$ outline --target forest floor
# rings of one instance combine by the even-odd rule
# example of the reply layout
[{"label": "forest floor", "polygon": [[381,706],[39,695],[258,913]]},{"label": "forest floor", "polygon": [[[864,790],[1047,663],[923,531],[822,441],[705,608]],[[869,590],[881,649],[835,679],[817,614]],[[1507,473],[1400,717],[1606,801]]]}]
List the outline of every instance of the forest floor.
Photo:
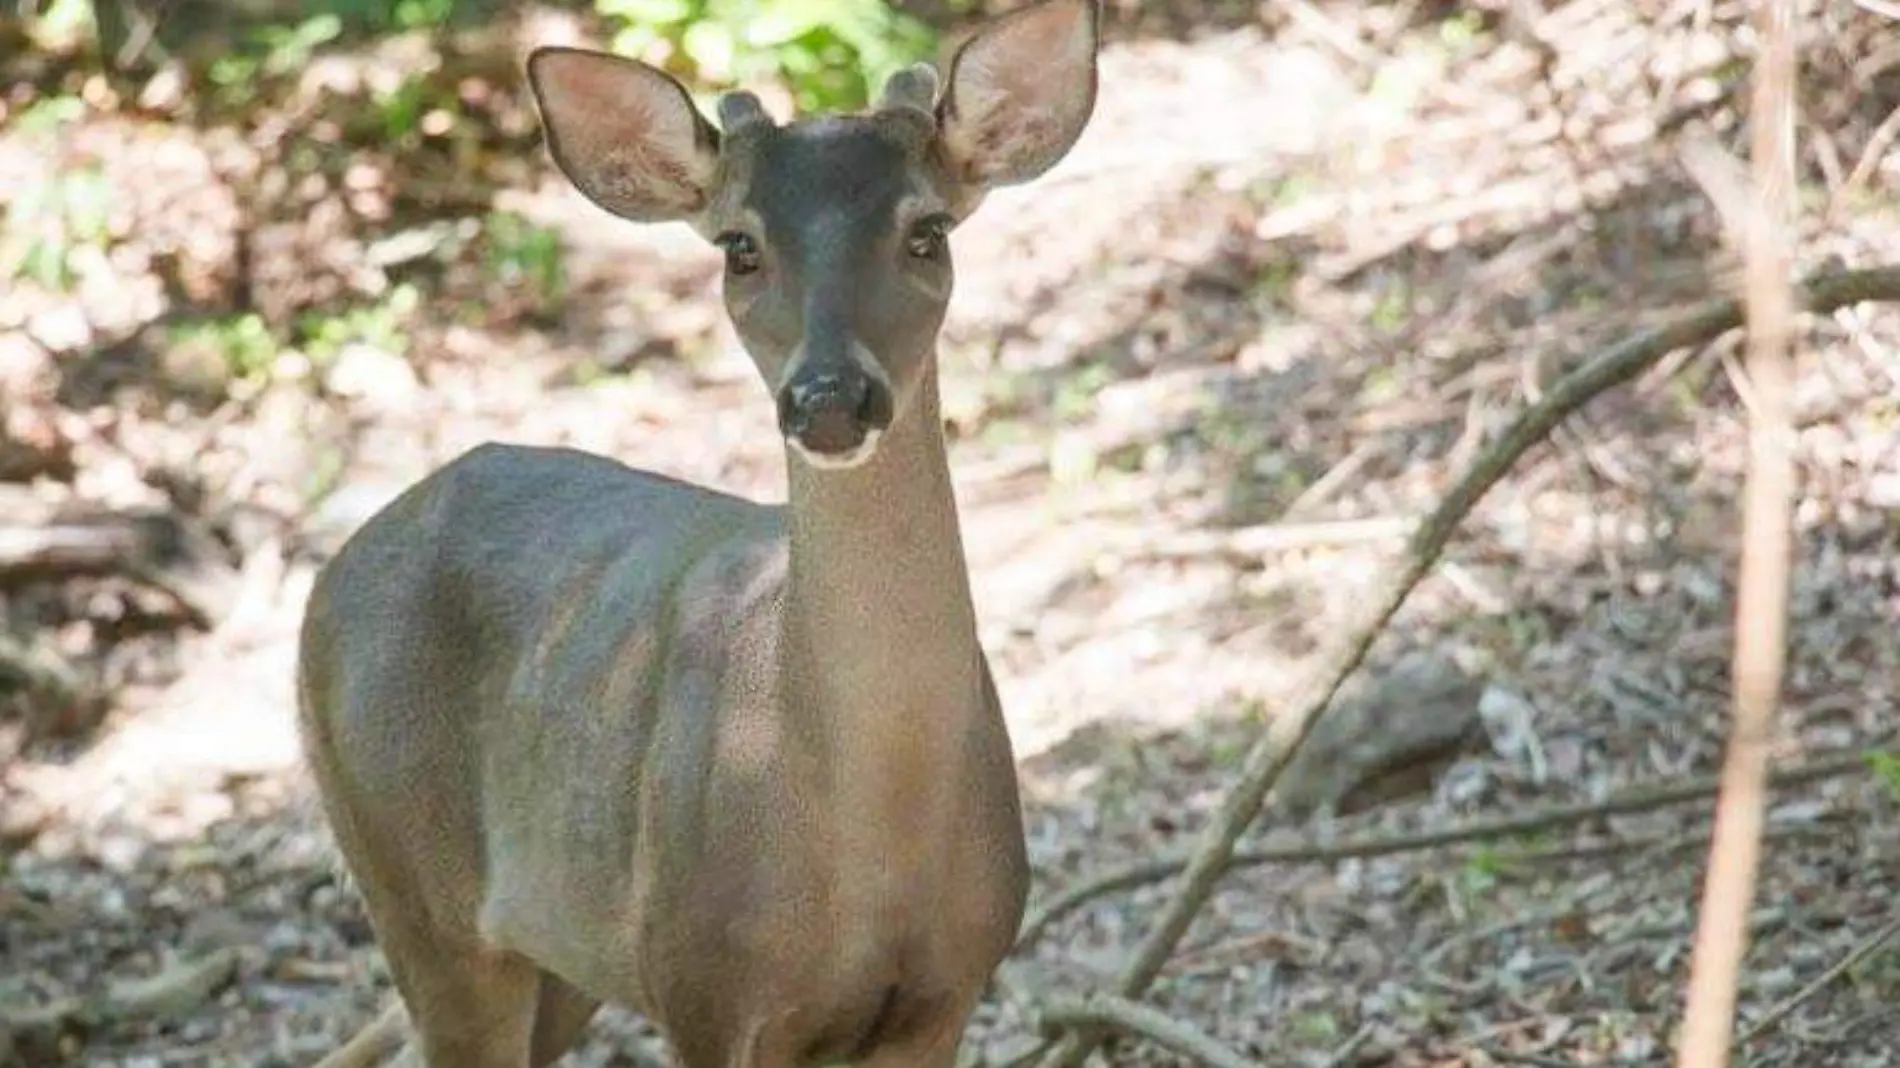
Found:
[{"label": "forest floor", "polygon": [[[302,1067],[372,1016],[388,987],[358,900],[338,873],[296,754],[290,691],[296,629],[314,570],[378,504],[482,440],[574,445],[738,493],[782,499],[783,465],[763,390],[717,313],[718,257],[681,228],[619,225],[579,199],[545,164],[512,62],[529,42],[586,39],[583,23],[538,10],[457,42],[398,37],[298,63],[251,105],[194,112],[163,74],[130,91],[15,60],[0,125],[1,262],[18,270],[0,292],[0,1016],[0,1065]],[[981,625],[1018,748],[1038,906],[1096,873],[1190,848],[1254,737],[1465,463],[1556,375],[1619,339],[1727,292],[1737,262],[1678,152],[1690,133],[1745,145],[1746,6],[1630,0],[1439,8],[1297,2],[1113,15],[1096,118],[1072,157],[1034,186],[997,195],[954,238],[960,285],[944,339],[946,413]],[[1580,814],[1430,849],[1405,837],[1694,783],[1718,766],[1725,728],[1745,418],[1733,331],[1589,405],[1485,499],[1385,636],[1247,842],[1314,847],[1228,876],[1150,999],[1269,1066],[1664,1064],[1678,1019],[1710,812],[1705,799]],[[1797,398],[1801,478],[1790,665],[1776,760],[1818,770],[1776,794],[1741,1001],[1748,1065],[1887,1066],[1900,1033],[1900,940],[1836,968],[1900,912],[1900,411],[1900,311],[1867,305],[1804,320]],[[1804,51],[1802,273],[1876,264],[1900,244],[1900,52],[1884,15],[1836,3],[1815,7]],[[1109,983],[1170,890],[1155,883],[1094,898],[1055,921],[1012,962],[1025,989],[1083,992]],[[635,1017],[609,1010],[568,1064],[597,1068],[665,1056]],[[970,1051],[1001,1066],[1035,1035],[1020,1006],[998,999],[979,1012]],[[1117,1064],[1177,1064],[1151,1044],[1123,1040],[1107,1051]],[[83,103],[33,95],[63,78]],[[392,99],[423,121],[391,126]]]}]

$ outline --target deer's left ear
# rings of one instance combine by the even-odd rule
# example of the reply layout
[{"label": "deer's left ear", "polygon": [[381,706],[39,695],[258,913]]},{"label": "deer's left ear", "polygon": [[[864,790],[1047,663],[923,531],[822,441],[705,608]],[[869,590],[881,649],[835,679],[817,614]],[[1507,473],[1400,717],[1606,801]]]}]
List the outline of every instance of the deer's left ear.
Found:
[{"label": "deer's left ear", "polygon": [[1006,14],[984,28],[962,46],[951,61],[947,87],[937,108],[941,145],[957,179],[984,188],[1028,182],[1052,168],[1076,144],[1092,113],[1096,93],[1099,38],[1098,0],[1042,0]]}]

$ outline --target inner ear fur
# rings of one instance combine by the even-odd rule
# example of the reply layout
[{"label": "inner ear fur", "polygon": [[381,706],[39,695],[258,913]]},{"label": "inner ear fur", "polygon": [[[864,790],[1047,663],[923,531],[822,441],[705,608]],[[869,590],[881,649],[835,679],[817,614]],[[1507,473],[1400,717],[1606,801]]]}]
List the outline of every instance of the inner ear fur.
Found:
[{"label": "inner ear fur", "polygon": [[954,53],[937,113],[941,145],[956,177],[969,184],[986,187],[1023,183],[1043,175],[1067,154],[1084,131],[1095,104],[1099,42],[1098,0],[1039,0],[984,25]]},{"label": "inner ear fur", "polygon": [[686,220],[706,209],[718,174],[720,135],[698,110],[684,86],[671,76],[645,63],[601,52],[565,47],[545,47],[535,50],[526,61],[530,85],[542,118],[548,149],[555,163],[585,196],[613,214],[638,222]]}]

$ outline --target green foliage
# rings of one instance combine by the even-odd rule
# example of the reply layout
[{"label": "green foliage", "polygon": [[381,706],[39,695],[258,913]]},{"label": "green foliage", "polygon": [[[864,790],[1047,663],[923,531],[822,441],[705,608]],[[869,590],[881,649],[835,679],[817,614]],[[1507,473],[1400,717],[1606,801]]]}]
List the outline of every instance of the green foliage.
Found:
[{"label": "green foliage", "polygon": [[1460,889],[1467,900],[1489,897],[1511,870],[1512,864],[1494,848],[1488,845],[1480,845],[1465,862],[1459,874]]},{"label": "green foliage", "polygon": [[[1406,386],[1400,374],[1394,369],[1384,366],[1376,366],[1369,369],[1360,382],[1359,398],[1369,409],[1396,402],[1405,396]],[[1378,324],[1377,315],[1373,323]]]},{"label": "green foliage", "polygon": [[1269,260],[1259,267],[1253,281],[1253,291],[1267,302],[1278,305],[1290,305],[1293,293],[1302,275],[1302,264],[1290,258]]},{"label": "green foliage", "polygon": [[[96,37],[97,31],[93,0],[53,0],[42,9],[26,19],[27,32],[39,47],[56,52],[69,51]],[[29,12],[39,5],[28,5],[24,10]]]},{"label": "green foliage", "polygon": [[1342,1028],[1337,1016],[1322,1010],[1310,1010],[1294,1014],[1289,1021],[1291,1033],[1295,1041],[1309,1045],[1335,1042],[1342,1035]]},{"label": "green foliage", "polygon": [[1410,286],[1402,276],[1393,280],[1380,294],[1372,310],[1370,318],[1371,325],[1380,332],[1389,336],[1398,334],[1403,330],[1410,316],[1411,300]]},{"label": "green foliage", "polygon": [[109,245],[110,206],[116,194],[112,183],[97,167],[49,173],[27,185],[12,201],[0,229],[0,278],[24,278],[49,291],[69,291],[78,281],[77,257],[84,249],[102,250]]},{"label": "green foliage", "polygon": [[266,377],[272,370],[281,351],[278,341],[262,318],[255,314],[244,314],[236,317],[195,321],[178,324],[169,330],[169,342],[174,347],[208,354],[215,358],[226,376],[233,379],[256,379]]},{"label": "green foliage", "polygon": [[337,19],[350,34],[379,34],[433,29],[467,17],[478,17],[483,13],[475,9],[488,5],[458,4],[457,0],[398,0],[393,4],[385,0],[322,0],[304,5],[305,10],[318,10],[323,16]]},{"label": "green foliage", "polygon": [[1870,750],[1863,755],[1870,769],[1879,780],[1891,799],[1900,804],[1900,752]]},{"label": "green foliage", "polygon": [[623,54],[658,60],[675,72],[707,89],[722,89],[764,80],[782,80],[802,108],[861,108],[894,70],[930,55],[935,45],[934,35],[924,24],[891,9],[885,0],[596,0],[596,9],[618,27],[612,48]]},{"label": "green foliage", "polygon": [[1235,456],[1248,456],[1258,452],[1264,447],[1267,432],[1258,418],[1244,407],[1222,402],[1218,396],[1208,392],[1202,418],[1193,426],[1193,433],[1209,448],[1217,452]]},{"label": "green foliage", "polygon": [[269,25],[250,31],[246,47],[234,49],[211,64],[207,75],[227,105],[236,106],[248,100],[260,80],[282,77],[305,68],[321,47],[337,39],[343,33],[343,23],[336,14],[326,13],[313,16],[291,26]]},{"label": "green foliage", "polygon": [[1258,703],[1249,703],[1232,724],[1222,724],[1209,730],[1207,756],[1212,766],[1224,770],[1237,772],[1243,767],[1256,733],[1266,728],[1270,718],[1266,708]]},{"label": "green foliage", "polygon": [[1440,42],[1455,56],[1464,57],[1478,51],[1485,43],[1484,15],[1481,11],[1471,10],[1446,19],[1438,25]]},{"label": "green foliage", "polygon": [[1091,362],[1085,364],[1073,374],[1064,377],[1058,384],[1052,399],[1052,408],[1057,420],[1064,423],[1083,423],[1095,412],[1098,395],[1116,379],[1115,369],[1107,363]]},{"label": "green foliage", "polygon": [[75,96],[54,96],[37,100],[21,111],[14,121],[14,130],[29,136],[41,136],[54,134],[84,117],[87,107],[83,100]]},{"label": "green foliage", "polygon": [[395,25],[398,29],[413,30],[434,27],[448,23],[455,14],[455,0],[400,0],[392,6],[386,5],[372,5],[372,10],[379,11],[388,10]]},{"label": "green foliage", "polygon": [[363,344],[397,356],[407,355],[410,339],[408,327],[420,303],[420,293],[413,285],[403,284],[393,288],[387,297],[374,304],[337,313],[310,313],[300,318],[296,331],[306,355],[319,366],[331,362],[348,346]]},{"label": "green foliage", "polygon": [[421,120],[428,107],[426,80],[418,76],[409,76],[392,89],[378,94],[373,105],[382,142],[392,145],[409,145],[420,132]]},{"label": "green foliage", "polygon": [[546,303],[558,302],[564,290],[565,278],[559,235],[552,229],[536,225],[519,213],[497,212],[486,216],[483,226],[486,248],[486,267],[492,279],[504,286],[513,287],[526,284],[539,301]]}]

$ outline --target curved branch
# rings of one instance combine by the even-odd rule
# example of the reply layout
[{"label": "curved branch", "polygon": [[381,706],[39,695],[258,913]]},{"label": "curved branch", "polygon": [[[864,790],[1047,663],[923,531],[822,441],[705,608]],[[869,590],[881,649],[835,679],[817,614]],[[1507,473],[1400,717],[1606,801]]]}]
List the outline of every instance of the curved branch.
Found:
[{"label": "curved branch", "polygon": [[[1482,819],[1436,830],[1377,836],[1327,843],[1309,841],[1234,850],[1225,871],[1273,863],[1309,863],[1384,856],[1474,842],[1513,837],[1579,824],[1602,817],[1638,813],[1704,800],[1717,795],[1721,777],[1712,774],[1667,785],[1633,789],[1599,801],[1548,806],[1515,815]],[[1018,953],[1030,947],[1051,925],[1098,897],[1168,879],[1185,870],[1191,858],[1179,855],[1127,865],[1087,879],[1050,898],[1025,921],[1015,949]],[[1864,747],[1779,770],[1772,781],[1775,787],[1788,787],[1866,771]]]},{"label": "curved branch", "polygon": [[[1555,427],[1595,397],[1631,379],[1675,349],[1705,343],[1742,324],[1742,307],[1734,298],[1710,301],[1670,322],[1638,333],[1557,380],[1539,402],[1523,412],[1488,449],[1477,457],[1417,530],[1376,596],[1365,601],[1357,621],[1322,659],[1289,701],[1285,713],[1273,720],[1251,747],[1238,778],[1204,832],[1186,867],[1184,882],[1140,947],[1117,985],[1117,994],[1138,998],[1154,980],[1231,862],[1239,837],[1255,819],[1266,796],[1347,677],[1356,669],[1372,644],[1443,551],[1457,527],[1480,500],[1526,452],[1545,439]],[[1820,314],[1868,300],[1900,300],[1900,265],[1816,275],[1801,286],[1806,309]],[[1068,1033],[1042,1061],[1044,1068],[1077,1068],[1100,1039],[1087,1030]]]},{"label": "curved branch", "polygon": [[1040,1012],[1043,1026],[1095,1030],[1114,1029],[1147,1039],[1203,1062],[1213,1068],[1259,1068],[1256,1064],[1203,1032],[1153,1007],[1112,995],[1098,993],[1079,998],[1069,997],[1051,999]]},{"label": "curved branch", "polygon": [[1737,1049],[1764,1035],[1806,1002],[1896,937],[1900,937],[1900,913],[1869,936],[1851,948],[1848,953],[1824,970],[1807,984],[1757,1018],[1743,1034],[1734,1041],[1732,1048]]}]

